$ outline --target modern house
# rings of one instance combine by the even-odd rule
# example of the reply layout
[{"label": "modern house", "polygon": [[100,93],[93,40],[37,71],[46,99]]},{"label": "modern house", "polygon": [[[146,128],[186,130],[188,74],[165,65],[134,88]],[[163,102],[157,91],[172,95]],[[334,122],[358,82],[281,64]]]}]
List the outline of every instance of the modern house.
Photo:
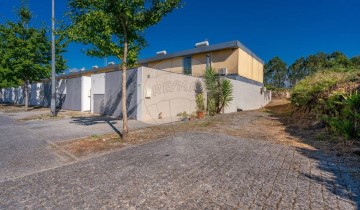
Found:
[{"label": "modern house", "polygon": [[[190,114],[196,110],[195,92],[205,87],[202,77],[207,68],[211,67],[215,69],[225,78],[229,79],[233,85],[233,100],[223,112],[227,113],[236,112],[240,110],[249,110],[258,109],[266,105],[271,99],[271,93],[265,90],[263,83],[263,61],[238,41],[232,41],[209,46],[208,42],[196,43],[195,48],[168,54],[164,51],[158,52],[156,56],[138,61],[138,67],[127,70],[127,105],[129,118],[145,121],[173,121],[178,119],[177,114],[184,111]],[[121,72],[119,66],[112,64],[103,68],[94,67],[90,70],[63,75],[57,78],[57,85],[58,105],[63,109],[85,111],[114,116],[122,116],[121,109]],[[51,84],[48,80],[41,83],[31,84],[31,94],[30,99],[31,105],[49,106]],[[23,104],[23,99],[16,99],[15,95],[20,95],[21,88],[10,88],[1,90],[0,102]]]},{"label": "modern house", "polygon": [[210,67],[216,69],[221,73],[231,78],[242,77],[256,82],[263,83],[263,70],[264,62],[238,41],[232,41],[213,45],[209,45],[209,42],[205,41],[200,43],[195,44],[195,48],[191,49],[168,54],[164,51],[158,52],[156,56],[151,58],[140,60],[139,65],[160,70],[162,70],[194,76],[202,76],[205,70]]}]

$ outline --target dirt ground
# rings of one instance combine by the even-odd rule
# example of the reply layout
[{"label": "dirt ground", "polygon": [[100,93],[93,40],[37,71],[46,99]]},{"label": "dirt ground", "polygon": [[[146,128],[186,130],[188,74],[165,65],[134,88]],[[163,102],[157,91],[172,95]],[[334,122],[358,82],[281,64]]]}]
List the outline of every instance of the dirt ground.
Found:
[{"label": "dirt ground", "polygon": [[163,125],[154,126],[149,128],[141,129],[130,132],[127,140],[122,140],[118,135],[114,134],[94,136],[82,139],[61,142],[57,143],[59,147],[77,157],[82,158],[128,146],[141,144],[165,137],[171,136],[176,137],[177,133],[185,133],[189,135],[196,132],[201,132],[220,133],[242,138],[247,139],[254,139],[272,142],[278,144],[283,144],[294,147],[315,150],[320,149],[326,152],[333,153],[338,156],[346,156],[359,162],[360,157],[352,153],[354,147],[360,149],[360,143],[351,141],[343,141],[337,137],[327,134],[325,128],[317,129],[312,129],[311,124],[316,120],[310,116],[303,116],[294,114],[293,108],[288,100],[284,99],[276,99],[266,107],[260,110],[225,114],[214,117],[210,117],[200,120],[185,122],[180,122]]},{"label": "dirt ground", "polygon": [[[14,105],[0,104],[0,112],[9,113],[13,113],[24,112],[25,110],[25,106],[21,105]],[[28,109],[29,112],[34,111],[41,111],[50,110],[47,108],[33,106],[29,106]]]}]

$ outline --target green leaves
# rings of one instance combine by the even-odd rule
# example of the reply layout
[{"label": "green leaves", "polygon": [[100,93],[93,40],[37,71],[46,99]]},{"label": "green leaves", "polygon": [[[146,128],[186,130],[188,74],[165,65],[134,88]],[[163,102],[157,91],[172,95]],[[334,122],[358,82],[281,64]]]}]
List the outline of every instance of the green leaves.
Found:
[{"label": "green leaves", "polygon": [[158,23],[164,16],[180,6],[180,0],[153,0],[151,1],[143,0],[70,0],[69,6],[70,10],[68,15],[73,23],[65,30],[71,40],[91,45],[93,48],[86,51],[87,55],[100,57],[109,56],[114,56],[122,60],[124,55],[124,43],[127,42],[129,55],[125,62],[131,65],[135,64],[139,52],[146,44],[143,34],[144,30],[149,27]]},{"label": "green leaves", "polygon": [[233,86],[230,80],[223,78],[222,78],[218,75],[214,69],[210,68],[208,68],[205,72],[204,79],[207,91],[208,97],[208,110],[210,115],[212,115],[216,113],[221,113],[222,110],[227,106],[228,106],[233,99],[232,92],[233,94]]},{"label": "green leaves", "polygon": [[[0,49],[1,53],[0,58],[0,77],[1,81],[6,81],[1,83],[1,87],[18,86],[22,84],[26,81],[32,82],[49,77],[51,69],[51,42],[47,36],[47,32],[45,28],[35,28],[29,26],[32,15],[30,11],[27,8],[23,7],[19,9],[18,16],[19,14],[18,22],[12,22],[8,21],[5,25],[0,25]],[[66,63],[61,54],[64,50],[65,46],[61,39],[56,42],[57,50],[57,72],[63,71],[66,67]]]},{"label": "green leaves", "polygon": [[346,55],[341,52],[337,51],[330,54],[326,54],[322,52],[317,53],[313,55],[309,55],[308,57],[301,57],[292,64],[287,68],[285,63],[278,57],[275,57],[268,62],[265,66],[265,84],[279,88],[292,87],[296,85],[299,81],[303,79],[307,76],[315,73],[319,71],[327,70],[346,71],[349,69],[355,69],[360,67],[360,56],[353,58],[349,60]]},{"label": "green leaves", "polygon": [[265,83],[276,87],[284,87],[285,85],[286,78],[287,72],[287,67],[286,63],[282,61],[279,57],[275,57],[272,59],[264,66],[265,70]]}]

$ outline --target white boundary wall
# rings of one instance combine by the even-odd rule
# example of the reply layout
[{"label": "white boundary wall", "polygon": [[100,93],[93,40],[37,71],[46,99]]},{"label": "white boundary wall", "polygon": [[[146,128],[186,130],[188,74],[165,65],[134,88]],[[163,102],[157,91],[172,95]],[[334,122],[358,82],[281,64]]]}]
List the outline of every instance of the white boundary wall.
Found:
[{"label": "white boundary wall", "polygon": [[87,76],[82,76],[81,79],[81,110],[82,112],[86,111],[90,111],[91,109],[91,86],[92,81],[91,77]]},{"label": "white boundary wall", "polygon": [[[203,88],[205,87],[202,80],[198,78],[181,74],[174,73],[145,67],[138,68],[138,87],[137,85],[138,90],[137,94],[138,98],[137,119],[143,121],[147,121],[151,123],[161,123],[179,120],[178,113],[186,112],[189,114],[195,113],[196,109],[195,95],[199,87]],[[160,114],[163,119],[158,119]]]},{"label": "white boundary wall", "polygon": [[105,95],[105,73],[98,73],[100,74],[95,74],[91,75],[91,113],[94,113],[94,107],[95,109],[94,100],[94,95]]},{"label": "white boundary wall", "polygon": [[236,80],[230,79],[229,79],[231,82],[233,86],[233,99],[229,106],[224,109],[224,112],[227,113],[237,112],[239,110],[254,110],[262,108],[268,104],[271,100],[271,91],[267,91],[263,92],[264,88],[258,85]]}]

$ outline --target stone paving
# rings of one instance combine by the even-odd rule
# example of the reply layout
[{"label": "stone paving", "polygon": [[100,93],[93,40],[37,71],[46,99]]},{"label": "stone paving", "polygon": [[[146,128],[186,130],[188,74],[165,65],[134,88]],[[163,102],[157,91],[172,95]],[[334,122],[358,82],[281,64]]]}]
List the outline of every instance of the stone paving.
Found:
[{"label": "stone paving", "polygon": [[[17,177],[43,170],[59,166],[67,163],[72,160],[66,157],[58,155],[54,150],[50,148],[49,144],[56,141],[85,137],[92,135],[115,132],[114,130],[121,127],[121,121],[105,118],[86,118],[68,119],[52,120],[17,122],[8,114],[0,113],[0,181]],[[129,128],[134,129],[148,126],[147,124],[132,120],[129,123]]]},{"label": "stone paving", "polygon": [[333,161],[332,157],[328,157],[318,151],[303,150],[258,140],[242,139],[227,136],[204,133],[195,133],[191,136],[185,137],[180,135],[164,139],[71,164],[16,179],[0,182],[0,209],[41,209],[45,208],[66,209],[72,208],[81,209],[136,209],[293,209],[359,209],[359,185],[347,176],[347,169],[343,167],[339,161]]}]

